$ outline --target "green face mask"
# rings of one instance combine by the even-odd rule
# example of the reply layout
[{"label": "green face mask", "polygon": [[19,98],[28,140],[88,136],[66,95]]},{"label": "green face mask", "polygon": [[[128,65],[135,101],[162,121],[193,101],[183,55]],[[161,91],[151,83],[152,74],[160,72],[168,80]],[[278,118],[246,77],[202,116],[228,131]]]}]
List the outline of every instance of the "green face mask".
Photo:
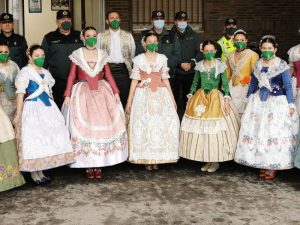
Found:
[{"label": "green face mask", "polygon": [[150,51],[153,52],[157,50],[158,48],[158,44],[152,43],[153,44],[149,44],[145,47]]},{"label": "green face mask", "polygon": [[45,59],[45,57],[39,57],[34,59],[34,64],[38,67],[43,67]]},{"label": "green face mask", "polygon": [[9,55],[10,54],[4,53],[0,53],[0,62],[2,63],[6,63],[8,61]]},{"label": "green face mask", "polygon": [[275,53],[272,51],[263,51],[261,56],[263,56],[261,57],[265,60],[270,60],[272,57],[273,59],[273,57]]},{"label": "green face mask", "polygon": [[61,25],[62,29],[66,31],[70,30],[70,29],[72,25],[72,23],[68,21],[64,21]]},{"label": "green face mask", "polygon": [[209,53],[204,53],[203,55],[205,59],[210,61],[215,58],[215,52],[207,52]]},{"label": "green face mask", "polygon": [[97,38],[92,36],[93,37],[88,37],[85,42],[86,45],[92,47],[94,47],[95,46],[97,42]]},{"label": "green face mask", "polygon": [[118,20],[114,20],[110,22],[109,25],[112,29],[118,29],[120,26],[120,21]]},{"label": "green face mask", "polygon": [[242,41],[237,41],[239,42],[235,42],[234,44],[238,51],[241,51],[245,49],[247,45],[246,43]]}]

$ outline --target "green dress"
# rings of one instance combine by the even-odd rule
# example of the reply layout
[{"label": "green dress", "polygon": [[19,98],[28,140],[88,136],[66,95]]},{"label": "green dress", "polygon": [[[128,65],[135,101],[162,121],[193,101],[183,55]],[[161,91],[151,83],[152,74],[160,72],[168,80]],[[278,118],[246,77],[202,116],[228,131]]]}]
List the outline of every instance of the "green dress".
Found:
[{"label": "green dress", "polygon": [[14,132],[11,124],[8,117],[4,112],[2,107],[0,104],[0,162],[0,192],[8,190],[25,184],[23,176],[19,173],[18,158],[16,145],[16,141],[14,137]]},{"label": "green dress", "polygon": [[239,116],[233,105],[229,101],[230,112],[227,116],[223,110],[224,106],[224,98],[230,98],[229,93],[229,86],[226,71],[226,64],[216,59],[216,66],[209,71],[206,71],[203,61],[198,62],[195,67],[195,75],[190,94],[192,94],[188,102],[181,125],[180,140],[179,155],[184,158],[196,161],[207,162],[220,162],[232,160],[234,158],[235,150],[237,142],[240,123]]}]

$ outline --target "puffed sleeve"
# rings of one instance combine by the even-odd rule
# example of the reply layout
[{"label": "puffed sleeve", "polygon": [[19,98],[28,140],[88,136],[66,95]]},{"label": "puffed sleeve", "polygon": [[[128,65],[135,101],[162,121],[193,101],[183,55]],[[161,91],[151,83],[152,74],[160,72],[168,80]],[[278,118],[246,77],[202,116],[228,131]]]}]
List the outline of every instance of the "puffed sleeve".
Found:
[{"label": "puffed sleeve", "polygon": [[137,59],[139,57],[135,57],[133,60],[133,68],[131,72],[130,78],[136,80],[141,80],[140,74],[140,70]]},{"label": "puffed sleeve", "polygon": [[258,60],[259,58],[259,55],[256,53],[255,53],[251,56],[250,61],[251,70],[253,73],[255,64]]},{"label": "puffed sleeve", "polygon": [[51,72],[47,73],[48,79],[48,84],[50,88],[51,92],[53,90],[51,90],[55,83],[55,80],[50,73]]},{"label": "puffed sleeve", "polygon": [[21,93],[26,94],[26,90],[28,86],[29,82],[29,76],[27,76],[26,72],[22,69],[18,75],[16,77],[15,84],[16,88],[16,92],[17,94]]},{"label": "puffed sleeve", "polygon": [[120,92],[118,88],[114,78],[112,74],[108,63],[106,64],[105,65],[103,69],[105,81],[106,79],[107,81],[110,85],[112,89],[114,94],[119,93],[120,93]]},{"label": "puffed sleeve", "polygon": [[170,77],[169,72],[168,61],[167,57],[163,56],[162,61],[163,61],[162,70],[162,79],[169,79]]},{"label": "puffed sleeve", "polygon": [[64,93],[65,98],[66,97],[70,97],[71,95],[72,88],[76,80],[77,74],[77,65],[72,62],[71,61],[70,69],[67,81],[66,89]]}]

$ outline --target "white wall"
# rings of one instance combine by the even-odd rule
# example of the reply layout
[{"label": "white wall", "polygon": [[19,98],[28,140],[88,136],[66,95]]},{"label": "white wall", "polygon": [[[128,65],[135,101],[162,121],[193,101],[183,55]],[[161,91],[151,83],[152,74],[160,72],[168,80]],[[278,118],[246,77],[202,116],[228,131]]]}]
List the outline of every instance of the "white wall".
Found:
[{"label": "white wall", "polygon": [[56,29],[57,28],[56,23],[56,11],[51,11],[51,1],[49,0],[43,0],[42,3],[42,13],[29,13],[28,5],[28,1],[26,0],[24,2],[24,16],[25,36],[29,46],[32,44],[36,43],[41,44],[43,38],[45,34]]}]

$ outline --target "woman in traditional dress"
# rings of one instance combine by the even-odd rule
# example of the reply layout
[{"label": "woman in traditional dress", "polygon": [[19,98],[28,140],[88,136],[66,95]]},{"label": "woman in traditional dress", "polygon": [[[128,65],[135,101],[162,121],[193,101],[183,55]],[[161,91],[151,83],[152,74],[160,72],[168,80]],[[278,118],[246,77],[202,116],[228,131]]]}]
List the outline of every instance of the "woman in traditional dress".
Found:
[{"label": "woman in traditional dress", "polygon": [[23,176],[19,172],[18,160],[16,144],[15,138],[15,134],[11,123],[2,106],[0,102],[0,192],[4,191],[23,185],[25,182]]},{"label": "woman in traditional dress", "polygon": [[102,176],[101,167],[114,165],[126,161],[128,157],[128,147],[124,113],[120,100],[119,91],[110,70],[108,62],[108,54],[104,51],[96,48],[97,35],[95,27],[86,27],[82,32],[82,38],[85,46],[75,51],[70,55],[71,65],[66,88],[64,107],[68,105],[67,122],[70,130],[72,145],[76,155],[76,162],[70,166],[73,168],[87,168],[86,173],[87,177],[91,179],[100,179]]},{"label": "woman in traditional dress", "polygon": [[233,160],[235,152],[238,137],[240,118],[234,106],[230,102],[229,86],[226,71],[226,64],[219,60],[215,59],[216,45],[213,41],[208,40],[203,42],[200,50],[203,52],[204,59],[196,64],[195,69],[195,75],[191,89],[188,98],[189,98],[181,126],[180,143],[180,148],[179,155],[184,158],[207,163],[202,166],[201,171],[214,172],[219,168],[219,162]]},{"label": "woman in traditional dress", "polygon": [[179,134],[179,128],[180,124],[176,109],[176,104],[170,87],[167,63],[167,58],[163,55],[156,52],[158,45],[158,40],[156,35],[152,33],[148,33],[143,40],[143,45],[147,52],[137,55],[133,60],[134,65],[131,75],[132,80],[128,99],[126,107],[126,113],[130,115],[129,128],[129,162],[137,164],[144,164],[147,170],[154,170],[158,169],[158,164],[173,163],[177,162],[178,158]]},{"label": "woman in traditional dress", "polygon": [[295,97],[295,103],[297,110],[299,116],[300,114],[300,44],[299,44],[293,47],[288,51],[290,67],[290,71],[293,78],[292,77],[293,85],[295,85],[295,86],[293,90],[296,93],[293,93]]},{"label": "woman in traditional dress", "polygon": [[19,67],[16,63],[9,59],[9,49],[7,44],[5,43],[0,43],[0,103],[2,106],[5,112],[11,121],[12,121],[16,110],[16,103],[15,88],[15,84],[14,86],[15,79],[19,71]]},{"label": "woman in traditional dress", "polygon": [[32,45],[29,50],[29,57],[30,63],[20,71],[16,78],[15,84],[17,89],[17,109],[15,117],[13,121],[14,125],[18,128],[19,138],[19,161],[20,171],[31,172],[32,179],[38,184],[42,183],[50,179],[43,174],[43,171],[68,164],[74,162],[74,155],[70,140],[69,133],[64,120],[63,116],[51,97],[51,89],[54,85],[55,81],[49,72],[42,67],[45,59],[44,50],[38,45]]},{"label": "woman in traditional dress", "polygon": [[259,58],[258,54],[250,49],[246,48],[248,40],[247,39],[247,33],[243,30],[238,30],[234,33],[234,37],[233,39],[236,50],[229,54],[227,61],[227,75],[230,81],[229,83],[231,98],[232,96],[232,101],[234,105],[237,109],[240,115],[242,115],[245,109],[246,104],[244,100],[245,100],[246,96],[249,86],[251,78],[252,73],[254,68],[254,65]]},{"label": "woman in traditional dress", "polygon": [[277,44],[274,36],[268,35],[263,37],[260,43],[260,49],[262,53],[262,58],[258,60],[255,65],[249,89],[247,94],[248,102],[246,109],[242,118],[241,126],[235,159],[236,162],[247,166],[261,169],[260,176],[268,180],[275,177],[276,171],[289,169],[293,167],[293,161],[297,139],[299,121],[294,102],[290,72],[289,67],[285,61],[275,56],[277,49]]}]

